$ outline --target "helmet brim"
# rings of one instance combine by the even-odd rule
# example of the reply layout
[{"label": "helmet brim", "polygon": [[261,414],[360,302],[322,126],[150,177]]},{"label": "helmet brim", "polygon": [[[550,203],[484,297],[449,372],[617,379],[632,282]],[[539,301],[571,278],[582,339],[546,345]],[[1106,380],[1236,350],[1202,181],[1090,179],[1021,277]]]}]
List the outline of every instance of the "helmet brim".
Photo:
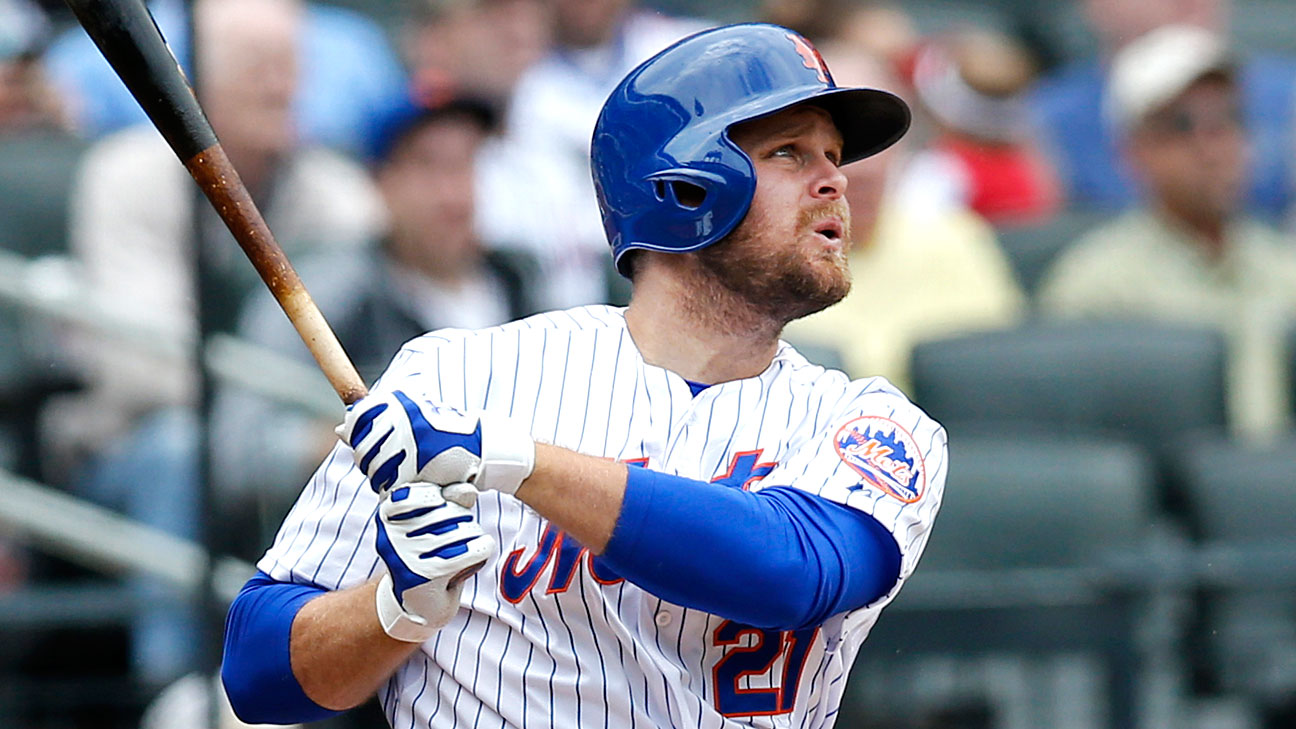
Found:
[{"label": "helmet brim", "polygon": [[879,153],[897,142],[907,131],[911,122],[911,113],[907,104],[896,95],[882,90],[865,88],[839,88],[827,90],[802,101],[819,106],[829,112],[843,138],[842,164],[854,162]]}]

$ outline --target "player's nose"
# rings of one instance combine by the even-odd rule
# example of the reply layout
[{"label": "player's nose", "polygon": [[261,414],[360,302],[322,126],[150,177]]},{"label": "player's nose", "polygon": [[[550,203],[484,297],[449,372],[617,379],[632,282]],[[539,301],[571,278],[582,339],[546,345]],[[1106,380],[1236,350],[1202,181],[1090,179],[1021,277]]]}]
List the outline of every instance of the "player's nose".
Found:
[{"label": "player's nose", "polygon": [[830,158],[825,155],[820,155],[813,166],[814,175],[811,185],[811,193],[814,198],[834,200],[844,196],[848,182],[846,177],[839,166]]}]

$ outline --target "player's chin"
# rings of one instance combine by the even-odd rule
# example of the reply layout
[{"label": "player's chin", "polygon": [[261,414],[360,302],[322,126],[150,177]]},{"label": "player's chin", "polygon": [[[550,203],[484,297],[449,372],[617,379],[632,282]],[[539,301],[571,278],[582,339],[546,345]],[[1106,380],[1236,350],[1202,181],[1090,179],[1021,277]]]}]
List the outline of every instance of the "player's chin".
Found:
[{"label": "player's chin", "polygon": [[848,268],[843,265],[833,265],[822,279],[818,294],[814,299],[825,308],[841,301],[850,291],[852,282]]},{"label": "player's chin", "polygon": [[847,257],[840,249],[827,249],[819,256],[814,258],[809,262],[810,276],[818,281],[818,288],[822,289],[824,297],[830,298],[835,296],[833,304],[848,293],[851,283],[851,277]]},{"label": "player's chin", "polygon": [[823,256],[807,262],[795,276],[787,277],[784,282],[788,297],[784,320],[789,321],[818,312],[840,301],[849,293],[851,286],[851,278],[844,260],[837,260],[833,257]]}]

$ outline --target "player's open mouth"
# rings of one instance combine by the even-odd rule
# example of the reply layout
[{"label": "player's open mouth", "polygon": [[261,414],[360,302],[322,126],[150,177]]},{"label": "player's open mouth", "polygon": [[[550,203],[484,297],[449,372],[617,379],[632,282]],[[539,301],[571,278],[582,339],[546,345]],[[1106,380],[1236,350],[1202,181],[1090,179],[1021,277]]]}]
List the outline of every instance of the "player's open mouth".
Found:
[{"label": "player's open mouth", "polygon": [[844,224],[840,219],[833,217],[820,222],[814,226],[813,231],[817,234],[835,243],[841,240],[844,235]]}]

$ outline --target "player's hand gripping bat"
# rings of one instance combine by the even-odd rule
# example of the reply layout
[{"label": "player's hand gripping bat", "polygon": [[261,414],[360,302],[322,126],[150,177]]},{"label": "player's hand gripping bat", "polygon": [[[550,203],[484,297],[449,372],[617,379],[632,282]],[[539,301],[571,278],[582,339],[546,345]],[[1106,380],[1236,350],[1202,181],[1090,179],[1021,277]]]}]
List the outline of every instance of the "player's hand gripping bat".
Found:
[{"label": "player's hand gripping bat", "polygon": [[285,312],[341,399],[348,405],[367,395],[366,387],[260,214],[239,176],[230,163],[172,52],[165,42],[143,0],[66,0],[76,17],[210,201]]}]

